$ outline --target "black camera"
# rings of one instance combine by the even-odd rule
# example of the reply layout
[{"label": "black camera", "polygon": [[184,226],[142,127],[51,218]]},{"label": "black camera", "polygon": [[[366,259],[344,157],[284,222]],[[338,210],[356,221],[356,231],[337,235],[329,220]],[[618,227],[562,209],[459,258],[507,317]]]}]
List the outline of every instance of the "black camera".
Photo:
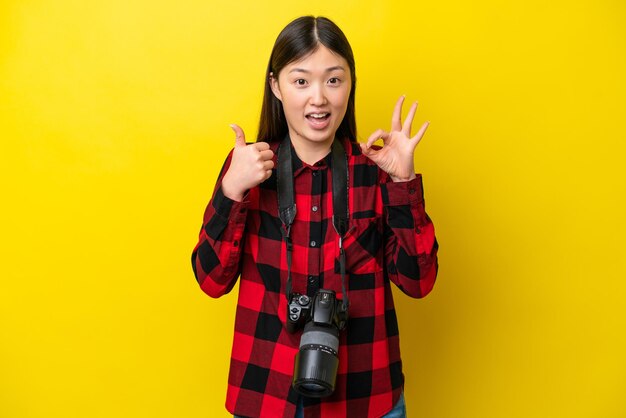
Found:
[{"label": "black camera", "polygon": [[293,294],[289,303],[287,315],[287,331],[293,333],[300,328],[305,327],[300,341],[299,351],[295,358],[293,386],[298,393],[310,397],[322,397],[330,395],[334,390],[338,364],[339,332],[345,327],[348,316],[347,307],[341,300],[337,299],[334,290],[319,289],[313,298],[299,294]]}]

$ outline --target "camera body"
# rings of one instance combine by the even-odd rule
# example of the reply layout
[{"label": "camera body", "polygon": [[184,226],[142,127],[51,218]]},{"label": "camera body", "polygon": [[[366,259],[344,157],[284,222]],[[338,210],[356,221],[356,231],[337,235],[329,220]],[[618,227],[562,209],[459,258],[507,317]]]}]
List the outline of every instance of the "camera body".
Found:
[{"label": "camera body", "polygon": [[293,294],[287,308],[287,321],[286,325],[288,332],[293,333],[303,327],[304,331],[301,337],[299,351],[295,358],[293,386],[296,391],[304,396],[320,398],[330,395],[334,390],[338,367],[339,331],[345,328],[348,316],[347,308],[332,290],[319,289],[313,298],[300,294]]},{"label": "camera body", "polygon": [[347,309],[344,308],[342,300],[336,298],[335,292],[331,290],[319,289],[313,298],[302,294],[294,293],[288,306],[287,319],[286,327],[289,333],[294,333],[299,329],[303,328],[306,323],[310,320],[317,325],[326,326],[333,326],[340,330],[344,329],[348,316]]}]

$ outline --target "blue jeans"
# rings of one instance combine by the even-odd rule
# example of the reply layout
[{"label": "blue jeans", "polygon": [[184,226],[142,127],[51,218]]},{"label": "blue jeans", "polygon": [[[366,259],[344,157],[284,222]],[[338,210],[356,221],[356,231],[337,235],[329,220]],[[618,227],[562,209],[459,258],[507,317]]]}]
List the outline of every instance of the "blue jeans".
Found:
[{"label": "blue jeans", "polygon": [[[400,399],[391,411],[381,418],[406,418],[406,411],[405,400],[402,392]],[[302,398],[300,398],[297,405],[296,412],[294,418],[304,418],[303,405]],[[234,418],[243,418],[235,415]]]},{"label": "blue jeans", "polygon": [[406,407],[405,403],[404,394],[402,393],[399,400],[398,401],[394,407],[390,412],[383,416],[383,418],[406,418]]}]

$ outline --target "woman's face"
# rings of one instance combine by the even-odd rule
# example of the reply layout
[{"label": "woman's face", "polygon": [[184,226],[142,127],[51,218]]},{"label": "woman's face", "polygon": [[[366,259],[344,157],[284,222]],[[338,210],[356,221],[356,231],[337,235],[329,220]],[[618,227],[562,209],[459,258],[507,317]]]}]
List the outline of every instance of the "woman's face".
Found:
[{"label": "woman's face", "polygon": [[306,142],[308,147],[315,144],[322,146],[330,146],[346,112],[351,89],[351,78],[350,71],[347,61],[321,44],[315,52],[299,60],[292,62],[284,67],[277,76],[273,74],[270,82],[274,94],[282,103],[292,141],[299,143]]}]

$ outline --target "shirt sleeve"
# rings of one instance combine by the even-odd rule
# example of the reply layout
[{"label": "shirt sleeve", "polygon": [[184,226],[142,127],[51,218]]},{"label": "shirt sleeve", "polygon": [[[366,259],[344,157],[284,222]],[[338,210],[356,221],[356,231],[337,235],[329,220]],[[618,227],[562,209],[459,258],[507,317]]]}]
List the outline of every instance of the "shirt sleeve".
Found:
[{"label": "shirt sleeve", "polygon": [[433,223],[425,211],[422,182],[422,177],[418,174],[415,179],[405,182],[393,182],[386,176],[381,183],[381,192],[383,203],[385,246],[385,258],[386,272],[389,278],[393,282],[407,295],[418,298],[426,296],[432,289],[436,279],[438,268],[438,261],[437,257],[438,245],[435,235]]},{"label": "shirt sleeve", "polygon": [[242,239],[244,235],[248,203],[245,197],[241,203],[224,196],[221,187],[221,181],[229,166],[232,156],[232,150],[224,164],[215,187],[213,195],[205,210],[202,227],[199,234],[199,238],[191,257],[193,271],[201,289],[211,297],[219,297],[229,292],[233,287],[240,273],[240,262],[243,245]]}]

